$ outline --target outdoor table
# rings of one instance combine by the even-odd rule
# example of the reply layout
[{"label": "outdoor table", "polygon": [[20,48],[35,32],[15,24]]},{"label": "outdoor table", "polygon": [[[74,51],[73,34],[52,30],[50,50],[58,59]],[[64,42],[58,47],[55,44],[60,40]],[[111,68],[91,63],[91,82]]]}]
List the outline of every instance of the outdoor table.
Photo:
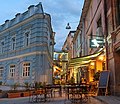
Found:
[{"label": "outdoor table", "polygon": [[62,96],[62,90],[61,85],[48,85],[50,86],[45,86],[45,90],[46,92],[49,88],[51,91],[51,97],[53,97],[52,93],[54,89],[59,89],[59,95]]},{"label": "outdoor table", "polygon": [[[31,95],[30,95],[32,102],[37,102],[46,100],[43,98],[45,97],[41,97],[44,96],[44,92],[45,93],[44,89],[41,89],[33,91]],[[30,97],[29,100],[30,102]]]},{"label": "outdoor table", "polygon": [[[77,91],[78,93],[78,95],[79,93],[82,98],[82,94],[84,94],[86,90],[87,92],[88,87],[87,83],[86,85],[69,85],[64,87],[67,88],[67,95],[69,100],[69,95],[74,93],[75,94],[74,92],[70,92],[70,90],[73,91]],[[76,94],[77,94],[77,93],[76,92]]]},{"label": "outdoor table", "polygon": [[45,102],[49,100],[53,97],[52,93],[54,89],[59,89],[59,95],[62,96],[62,90],[61,85],[45,85],[45,86],[37,90],[33,91],[33,92],[30,97],[29,100],[29,102],[31,97],[33,103],[34,102],[39,102],[44,101]]}]

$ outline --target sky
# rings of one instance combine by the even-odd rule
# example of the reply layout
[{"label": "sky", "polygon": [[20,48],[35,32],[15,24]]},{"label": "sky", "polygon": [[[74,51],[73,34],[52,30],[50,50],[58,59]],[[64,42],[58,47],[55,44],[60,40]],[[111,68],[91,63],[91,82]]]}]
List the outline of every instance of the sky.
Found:
[{"label": "sky", "polygon": [[[51,15],[51,19],[53,31],[56,33],[55,36],[55,40],[56,44],[55,45],[55,49],[60,50],[62,47],[64,43],[69,32],[69,31],[76,30],[79,22],[81,13],[82,11],[84,0],[6,0],[0,0],[0,25],[2,25],[7,19],[10,20],[15,17],[16,14],[18,13],[22,13],[26,11],[30,5],[36,5],[40,2],[42,2],[43,9],[45,13],[47,13]],[[69,23],[71,27],[71,29],[66,29],[67,22],[68,23]]]}]

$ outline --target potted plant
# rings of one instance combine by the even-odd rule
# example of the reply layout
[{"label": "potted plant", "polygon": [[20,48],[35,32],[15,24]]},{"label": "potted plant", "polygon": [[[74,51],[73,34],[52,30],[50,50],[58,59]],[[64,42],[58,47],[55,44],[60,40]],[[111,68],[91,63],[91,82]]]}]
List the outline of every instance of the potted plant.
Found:
[{"label": "potted plant", "polygon": [[71,84],[75,84],[75,80],[74,77],[71,77],[70,82]]},{"label": "potted plant", "polygon": [[31,85],[27,82],[24,83],[26,91],[29,91],[30,86]]},{"label": "potted plant", "polygon": [[93,77],[94,82],[95,81],[99,81],[100,73],[100,71],[99,71],[95,73]]}]

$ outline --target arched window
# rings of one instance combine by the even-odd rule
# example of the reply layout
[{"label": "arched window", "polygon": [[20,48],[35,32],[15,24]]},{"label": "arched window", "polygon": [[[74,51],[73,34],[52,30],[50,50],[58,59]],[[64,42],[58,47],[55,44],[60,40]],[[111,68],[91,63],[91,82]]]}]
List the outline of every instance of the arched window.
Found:
[{"label": "arched window", "polygon": [[30,42],[30,31],[27,31],[24,33],[25,37],[25,41],[24,39],[25,44],[23,45],[28,46],[29,46]]},{"label": "arched window", "polygon": [[12,50],[15,50],[16,44],[16,37],[14,35],[11,40]]},{"label": "arched window", "polygon": [[4,53],[4,40],[1,40],[0,47],[0,53]]}]

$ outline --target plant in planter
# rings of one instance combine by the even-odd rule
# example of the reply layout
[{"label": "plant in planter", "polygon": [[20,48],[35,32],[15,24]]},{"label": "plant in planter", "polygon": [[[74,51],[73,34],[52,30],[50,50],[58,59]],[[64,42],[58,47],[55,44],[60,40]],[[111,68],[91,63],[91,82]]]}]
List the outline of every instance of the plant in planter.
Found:
[{"label": "plant in planter", "polygon": [[28,91],[30,87],[30,84],[27,82],[24,83],[26,91]]},{"label": "plant in planter", "polygon": [[19,85],[18,83],[13,83],[15,84],[11,85],[11,89],[15,91]]},{"label": "plant in planter", "polygon": [[69,81],[70,84],[75,84],[75,81],[74,77],[71,77],[71,79]]},{"label": "plant in planter", "polygon": [[100,76],[100,71],[99,71],[95,73],[93,77],[94,82],[95,81],[98,81]]},{"label": "plant in planter", "polygon": [[35,82],[35,90],[36,90],[43,87],[43,86],[42,82]]}]

